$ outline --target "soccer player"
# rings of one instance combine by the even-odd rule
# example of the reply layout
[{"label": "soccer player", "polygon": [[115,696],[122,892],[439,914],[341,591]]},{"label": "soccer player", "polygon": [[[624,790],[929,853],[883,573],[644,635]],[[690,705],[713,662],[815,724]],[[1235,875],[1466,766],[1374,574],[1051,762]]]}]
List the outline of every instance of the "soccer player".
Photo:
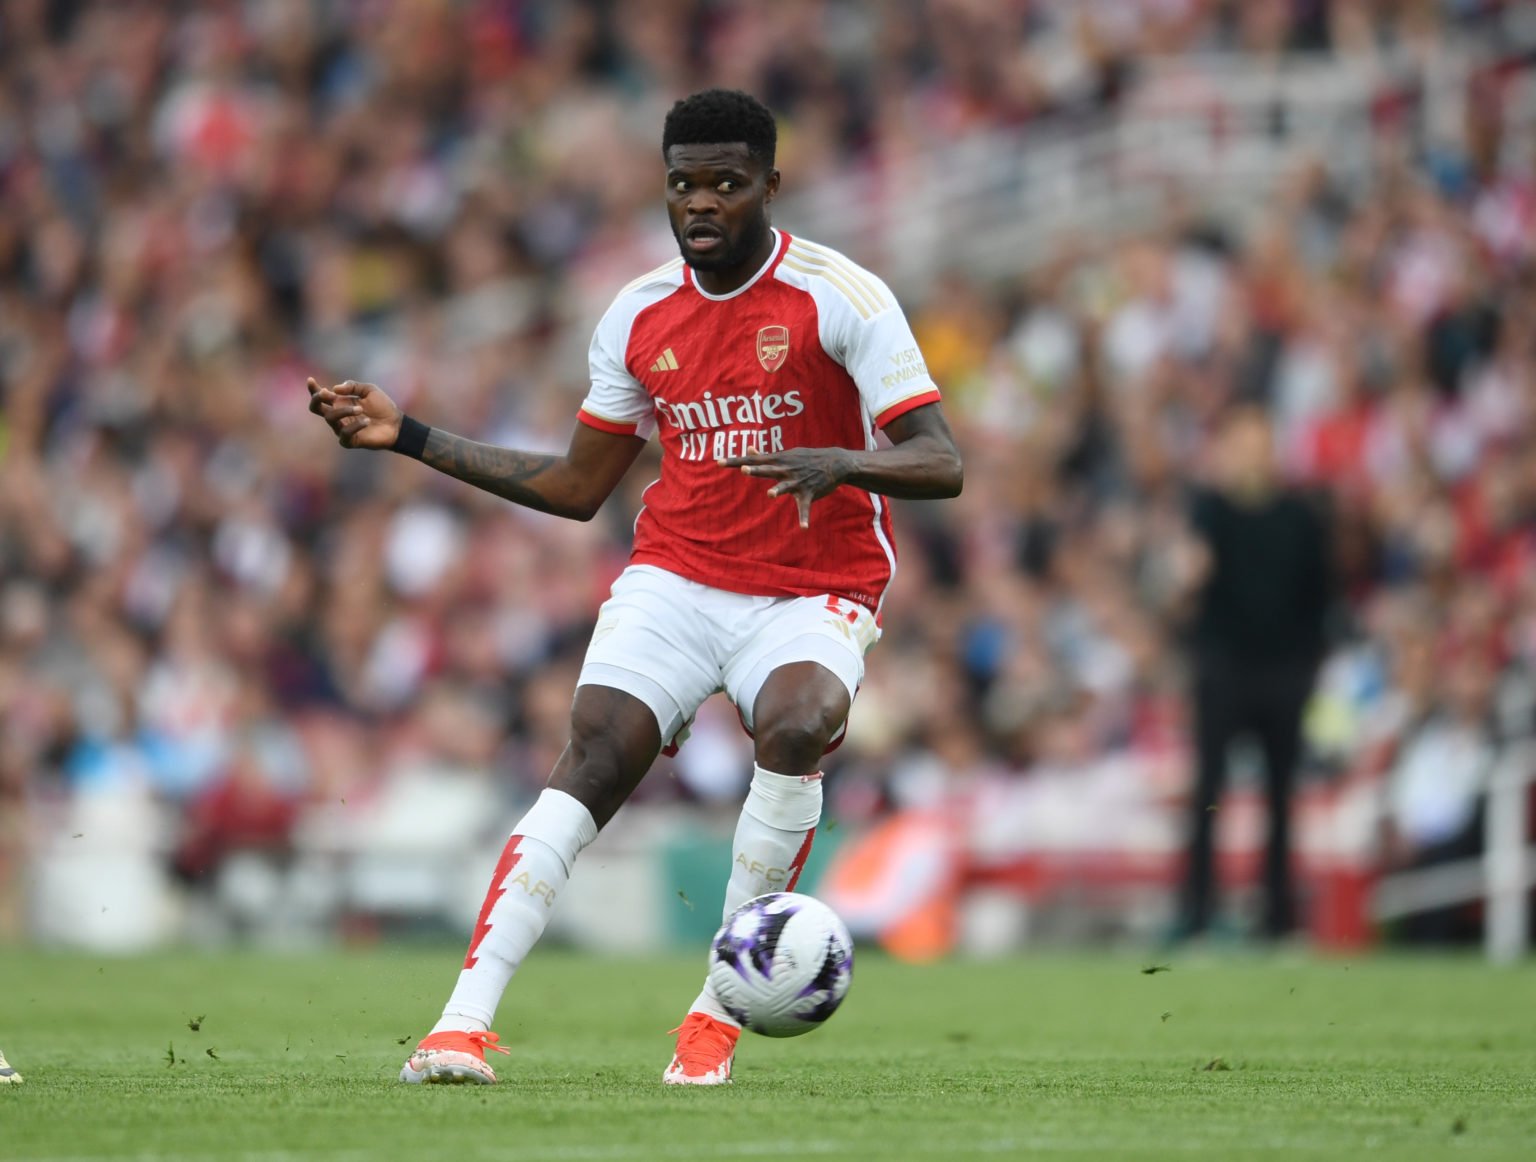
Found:
[{"label": "soccer player", "polygon": [[[701,701],[723,689],[754,739],[755,770],[733,841],[725,912],[764,892],[792,889],[808,854],[822,807],[821,757],[840,735],[879,628],[881,598],[896,568],[886,497],[951,498],[962,489],[961,460],[910,328],[887,286],[839,253],[771,228],[767,208],[780,187],[773,115],[747,93],[710,89],[677,102],[665,120],[666,208],[682,255],[624,287],[597,326],[589,351],[591,387],[564,455],[536,454],[479,444],[408,417],[376,386],[351,381],[326,389],[309,380],[310,410],[324,417],[345,447],[392,450],[515,503],[579,520],[591,519],[652,435],[662,442],[661,471],[636,522],[632,558],[602,606],[575,692],[569,741],[540,797],[515,827],[495,870],[460,974],[440,1020],[401,1069],[402,1082],[495,1082],[484,1050],[501,1048],[489,1027],[503,990],[544,928],[577,856],[626,799],[663,749],[681,742]],[[740,1026],[706,984],[680,1027],[667,1084],[727,1083]]]}]

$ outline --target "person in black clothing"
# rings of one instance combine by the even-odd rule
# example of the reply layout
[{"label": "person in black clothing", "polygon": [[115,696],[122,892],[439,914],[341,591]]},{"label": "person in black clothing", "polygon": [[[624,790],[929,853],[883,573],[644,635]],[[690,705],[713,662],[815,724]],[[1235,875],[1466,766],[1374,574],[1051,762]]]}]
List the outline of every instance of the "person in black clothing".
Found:
[{"label": "person in black clothing", "polygon": [[1189,938],[1205,932],[1212,916],[1214,891],[1213,840],[1217,804],[1226,780],[1229,746],[1239,736],[1251,737],[1261,749],[1266,777],[1269,832],[1264,869],[1265,905],[1262,934],[1275,940],[1291,932],[1296,920],[1290,864],[1290,805],[1301,749],[1302,720],[1324,650],[1325,619],[1331,597],[1329,536],[1322,511],[1307,497],[1282,485],[1278,474],[1269,419],[1261,408],[1243,403],[1225,417],[1218,438],[1218,482],[1194,495],[1190,517],[1194,536],[1187,555],[1187,579],[1194,602],[1191,637],[1196,782],[1192,798],[1186,872],[1176,937]]}]

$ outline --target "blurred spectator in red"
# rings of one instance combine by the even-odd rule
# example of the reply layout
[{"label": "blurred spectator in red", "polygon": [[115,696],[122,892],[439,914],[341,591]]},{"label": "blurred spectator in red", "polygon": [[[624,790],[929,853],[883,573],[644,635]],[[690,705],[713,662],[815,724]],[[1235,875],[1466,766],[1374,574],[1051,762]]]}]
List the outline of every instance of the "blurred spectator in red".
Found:
[{"label": "blurred spectator in red", "polygon": [[190,882],[211,884],[225,861],[237,853],[258,853],[280,862],[292,852],[292,831],[298,816],[298,797],[278,784],[253,750],[244,748],[233,757],[226,769],[189,802],[183,832],[172,861],[175,871]]}]

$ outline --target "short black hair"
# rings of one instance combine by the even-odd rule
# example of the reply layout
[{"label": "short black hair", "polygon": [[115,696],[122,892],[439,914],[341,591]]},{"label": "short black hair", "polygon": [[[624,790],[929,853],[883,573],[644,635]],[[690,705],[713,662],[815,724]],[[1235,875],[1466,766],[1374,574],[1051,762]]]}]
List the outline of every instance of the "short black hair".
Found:
[{"label": "short black hair", "polygon": [[676,102],[665,118],[662,146],[663,156],[674,145],[745,143],[750,156],[769,168],[774,166],[777,134],[776,122],[770,110],[754,97],[744,91],[713,88],[698,92]]}]

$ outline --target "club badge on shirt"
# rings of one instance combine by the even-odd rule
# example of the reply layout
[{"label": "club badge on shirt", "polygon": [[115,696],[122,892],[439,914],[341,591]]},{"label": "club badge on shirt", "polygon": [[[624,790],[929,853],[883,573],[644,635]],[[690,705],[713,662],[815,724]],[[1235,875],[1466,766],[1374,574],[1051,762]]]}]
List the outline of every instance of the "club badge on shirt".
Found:
[{"label": "club badge on shirt", "polygon": [[786,361],[789,350],[789,327],[781,325],[770,325],[760,329],[757,335],[756,348],[757,357],[764,370],[771,372],[777,371]]}]

